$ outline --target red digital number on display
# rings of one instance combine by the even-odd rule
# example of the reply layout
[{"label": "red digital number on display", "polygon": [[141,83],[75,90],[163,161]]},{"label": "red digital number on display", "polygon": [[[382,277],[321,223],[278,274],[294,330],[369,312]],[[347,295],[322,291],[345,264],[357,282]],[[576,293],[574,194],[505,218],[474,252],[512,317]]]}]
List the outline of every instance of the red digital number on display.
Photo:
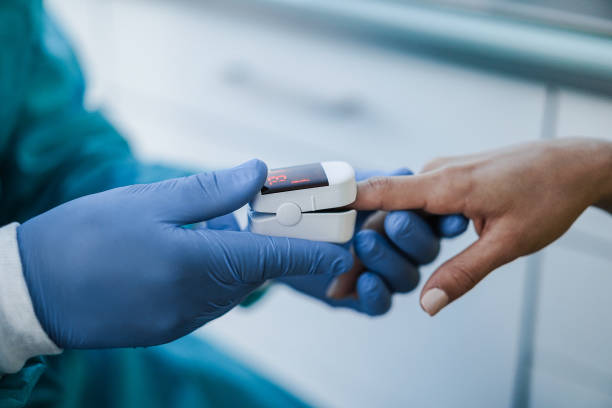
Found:
[{"label": "red digital number on display", "polygon": [[262,189],[261,194],[267,194],[311,188],[329,185],[325,172],[321,164],[315,163],[316,164],[303,165],[277,169],[270,170],[267,176],[266,183]]},{"label": "red digital number on display", "polygon": [[287,176],[285,175],[272,175],[274,176],[269,176],[267,179],[267,181],[269,185],[273,185],[278,183],[282,183],[287,181]]},{"label": "red digital number on display", "polygon": [[296,180],[291,181],[291,184],[297,184],[311,181],[311,180],[307,178],[302,178],[304,179]]}]

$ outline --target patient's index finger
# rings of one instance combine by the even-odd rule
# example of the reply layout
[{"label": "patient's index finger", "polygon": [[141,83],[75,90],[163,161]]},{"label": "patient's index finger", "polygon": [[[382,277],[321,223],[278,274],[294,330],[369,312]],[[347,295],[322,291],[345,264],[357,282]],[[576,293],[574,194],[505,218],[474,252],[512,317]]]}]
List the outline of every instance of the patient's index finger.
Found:
[{"label": "patient's index finger", "polygon": [[375,177],[359,182],[356,200],[350,207],[359,210],[388,210],[411,209],[419,209],[424,208],[428,191],[427,183],[423,176],[411,176],[399,176]]},{"label": "patient's index finger", "polygon": [[460,206],[462,201],[457,197],[458,191],[453,180],[446,179],[436,172],[417,175],[403,176],[375,177],[359,182],[356,200],[350,207],[359,210],[398,210],[421,209],[434,214],[445,214],[461,212]]}]

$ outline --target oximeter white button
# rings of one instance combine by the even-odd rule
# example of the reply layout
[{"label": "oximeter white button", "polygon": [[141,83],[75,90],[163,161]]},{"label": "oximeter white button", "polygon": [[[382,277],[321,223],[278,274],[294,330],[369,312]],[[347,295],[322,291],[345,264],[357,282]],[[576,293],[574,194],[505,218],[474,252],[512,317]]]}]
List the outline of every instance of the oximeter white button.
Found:
[{"label": "oximeter white button", "polygon": [[293,226],[299,223],[302,217],[301,209],[297,204],[290,202],[285,202],[278,207],[276,214],[277,221],[281,224],[285,226]]},{"label": "oximeter white button", "polygon": [[354,171],[350,165],[344,162],[329,161],[269,170],[264,186],[251,202],[251,212],[249,212],[249,231],[256,233],[273,236],[279,236],[337,243],[346,243],[353,237],[357,212],[353,210],[344,210],[343,207],[353,202],[356,198],[357,190]]}]

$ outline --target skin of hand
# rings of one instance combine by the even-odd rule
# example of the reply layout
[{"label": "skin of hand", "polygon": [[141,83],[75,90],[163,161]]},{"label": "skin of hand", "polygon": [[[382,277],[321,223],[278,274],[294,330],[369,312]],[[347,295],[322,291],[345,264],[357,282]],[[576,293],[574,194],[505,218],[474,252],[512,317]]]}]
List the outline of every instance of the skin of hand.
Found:
[{"label": "skin of hand", "polygon": [[[29,220],[17,228],[17,236],[25,279],[37,317],[46,333],[61,348],[100,348],[150,346],[172,341],[219,317],[240,303],[250,292],[269,279],[293,275],[341,274],[351,269],[353,261],[350,252],[339,245],[223,230],[228,217],[217,218],[244,206],[263,185],[267,174],[266,165],[257,159],[236,168],[172,179],[157,183],[127,186],[73,200]],[[209,228],[187,228],[183,226],[211,219]]]},{"label": "skin of hand", "polygon": [[[442,217],[426,217],[411,211],[396,211],[389,213],[381,211],[358,211],[355,237],[345,246],[354,252],[354,265],[350,271],[336,277],[330,276],[306,276],[284,277],[276,280],[284,283],[301,292],[324,302],[333,307],[349,308],[371,316],[385,314],[390,308],[394,294],[410,292],[417,286],[420,279],[419,266],[431,262],[439,252],[441,236],[451,237],[461,233],[467,228],[468,220],[458,215]],[[406,175],[413,174],[410,170],[403,168],[389,174],[379,171],[356,171],[356,180],[363,180],[373,176],[392,175]]]},{"label": "skin of hand", "polygon": [[432,316],[448,304],[466,293],[493,270],[517,258],[540,250],[564,234],[584,210],[592,205],[612,211],[612,143],[593,139],[574,138],[530,143],[474,155],[440,158],[432,161],[425,166],[421,174],[413,176],[385,177],[372,178],[359,184],[357,200],[351,207],[361,210],[384,210],[419,209],[432,214],[460,213],[471,220],[479,237],[473,244],[438,268],[425,284],[421,294],[421,304],[424,310]]}]

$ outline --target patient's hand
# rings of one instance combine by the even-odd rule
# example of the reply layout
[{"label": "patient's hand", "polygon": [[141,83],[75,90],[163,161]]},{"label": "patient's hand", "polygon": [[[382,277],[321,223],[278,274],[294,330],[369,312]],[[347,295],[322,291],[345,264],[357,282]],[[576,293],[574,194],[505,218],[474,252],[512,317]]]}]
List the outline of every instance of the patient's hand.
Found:
[{"label": "patient's hand", "polygon": [[[430,262],[438,255],[440,238],[458,235],[466,229],[468,222],[463,216],[455,215],[441,217],[427,216],[411,211],[395,211],[390,213],[369,211],[359,211],[357,221],[355,236],[348,244],[355,253],[355,260],[353,269],[337,278],[320,276],[288,277],[277,279],[299,291],[333,306],[350,308],[369,315],[380,315],[390,310],[393,294],[411,292],[419,282],[419,266]],[[405,168],[392,173],[357,171],[357,180],[362,180],[372,176],[389,175],[407,175],[412,173]]]},{"label": "patient's hand", "polygon": [[554,141],[532,143],[474,155],[442,158],[430,162],[420,175],[408,176],[373,178],[360,183],[357,200],[351,207],[361,210],[387,210],[420,209],[433,214],[461,213],[472,220],[479,237],[471,246],[442,265],[430,278],[422,290],[421,305],[431,316],[468,291],[493,270],[521,256],[535,252],[559,238],[588,206],[595,205],[611,211],[612,207],[612,143],[590,139],[566,139]]}]

